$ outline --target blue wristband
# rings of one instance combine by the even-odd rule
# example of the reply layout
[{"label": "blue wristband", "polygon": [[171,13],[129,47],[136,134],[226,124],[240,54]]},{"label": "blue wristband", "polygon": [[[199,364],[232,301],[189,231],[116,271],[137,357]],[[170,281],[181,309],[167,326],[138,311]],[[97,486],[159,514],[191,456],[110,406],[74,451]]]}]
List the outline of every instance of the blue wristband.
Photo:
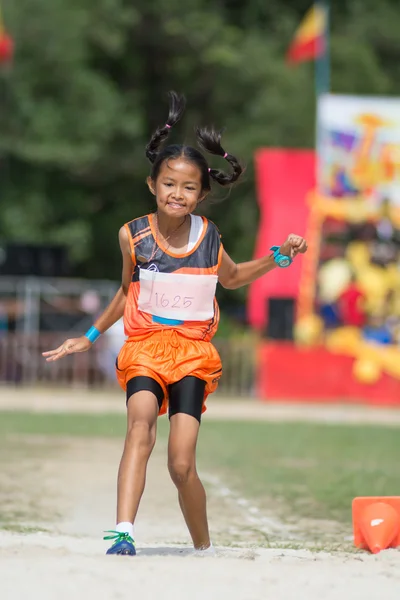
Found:
[{"label": "blue wristband", "polygon": [[269,249],[273,252],[273,256],[276,263],[280,268],[285,268],[289,267],[292,263],[293,262],[292,258],[286,255],[282,255],[280,252],[280,246],[273,246]]},{"label": "blue wristband", "polygon": [[95,327],[93,326],[85,333],[85,337],[87,337],[92,344],[99,338],[101,334],[99,330]]}]

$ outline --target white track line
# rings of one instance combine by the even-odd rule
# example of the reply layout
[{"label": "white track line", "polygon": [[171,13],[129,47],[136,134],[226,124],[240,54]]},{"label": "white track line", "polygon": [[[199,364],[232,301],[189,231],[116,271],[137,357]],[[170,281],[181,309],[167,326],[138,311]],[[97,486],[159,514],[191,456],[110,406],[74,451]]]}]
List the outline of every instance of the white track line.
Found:
[{"label": "white track line", "polygon": [[298,535],[294,534],[292,530],[278,519],[264,515],[258,506],[251,503],[248,499],[244,498],[233,490],[225,485],[217,476],[202,473],[201,478],[212,487],[213,494],[229,502],[241,516],[248,525],[264,534],[267,538],[272,535],[279,538],[280,541],[287,541],[291,539],[300,539]]}]

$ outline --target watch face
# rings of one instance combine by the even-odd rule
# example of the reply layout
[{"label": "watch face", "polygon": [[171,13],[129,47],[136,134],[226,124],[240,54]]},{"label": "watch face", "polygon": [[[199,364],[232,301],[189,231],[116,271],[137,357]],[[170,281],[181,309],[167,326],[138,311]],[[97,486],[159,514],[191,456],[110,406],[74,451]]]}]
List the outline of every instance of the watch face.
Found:
[{"label": "watch face", "polygon": [[285,267],[289,266],[290,264],[290,260],[287,258],[281,258],[279,262],[280,266]]}]

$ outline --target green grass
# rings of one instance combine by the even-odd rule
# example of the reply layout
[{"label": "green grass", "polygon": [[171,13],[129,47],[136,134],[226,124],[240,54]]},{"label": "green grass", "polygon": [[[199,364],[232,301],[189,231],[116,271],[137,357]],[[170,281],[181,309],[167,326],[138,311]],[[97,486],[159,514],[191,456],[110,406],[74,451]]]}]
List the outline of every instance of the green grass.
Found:
[{"label": "green grass", "polygon": [[0,413],[0,438],[6,434],[53,435],[57,436],[59,435],[89,437],[120,437],[125,435],[126,425],[126,420],[123,415],[107,414],[96,415],[61,413],[29,413],[5,411]]},{"label": "green grass", "polygon": [[204,467],[211,465],[221,473],[229,476],[230,485],[240,489],[246,497],[255,498],[265,507],[271,503],[284,513],[312,519],[330,519],[349,524],[351,517],[351,501],[355,496],[370,495],[400,495],[400,455],[399,432],[395,429],[370,426],[347,426],[293,423],[268,423],[210,422],[203,428],[199,456]]},{"label": "green grass", "polygon": [[[351,500],[358,495],[400,495],[400,452],[399,433],[396,429],[371,426],[359,426],[254,422],[219,422],[205,420],[201,429],[198,456],[200,470],[219,475],[226,484],[247,498],[255,500],[260,506],[272,508],[282,518],[330,519],[347,525],[351,518]],[[5,434],[100,437],[123,437],[125,432],[125,417],[117,415],[32,414],[4,412],[0,416],[1,461],[6,459]],[[168,421],[161,418],[159,425],[159,437],[165,440],[168,433]]]}]

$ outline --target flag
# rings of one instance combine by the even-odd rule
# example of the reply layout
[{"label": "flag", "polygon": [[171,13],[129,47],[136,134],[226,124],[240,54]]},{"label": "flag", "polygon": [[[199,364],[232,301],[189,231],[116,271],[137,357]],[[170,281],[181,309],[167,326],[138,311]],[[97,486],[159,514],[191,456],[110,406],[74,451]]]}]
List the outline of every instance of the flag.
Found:
[{"label": "flag", "polygon": [[0,7],[0,64],[7,64],[12,60],[14,52],[14,44],[13,40],[6,30],[3,21]]},{"label": "flag", "polygon": [[314,60],[323,55],[326,49],[327,12],[324,6],[317,3],[316,2],[306,14],[298,29],[288,50],[286,58],[289,63],[296,63],[305,61]]}]

